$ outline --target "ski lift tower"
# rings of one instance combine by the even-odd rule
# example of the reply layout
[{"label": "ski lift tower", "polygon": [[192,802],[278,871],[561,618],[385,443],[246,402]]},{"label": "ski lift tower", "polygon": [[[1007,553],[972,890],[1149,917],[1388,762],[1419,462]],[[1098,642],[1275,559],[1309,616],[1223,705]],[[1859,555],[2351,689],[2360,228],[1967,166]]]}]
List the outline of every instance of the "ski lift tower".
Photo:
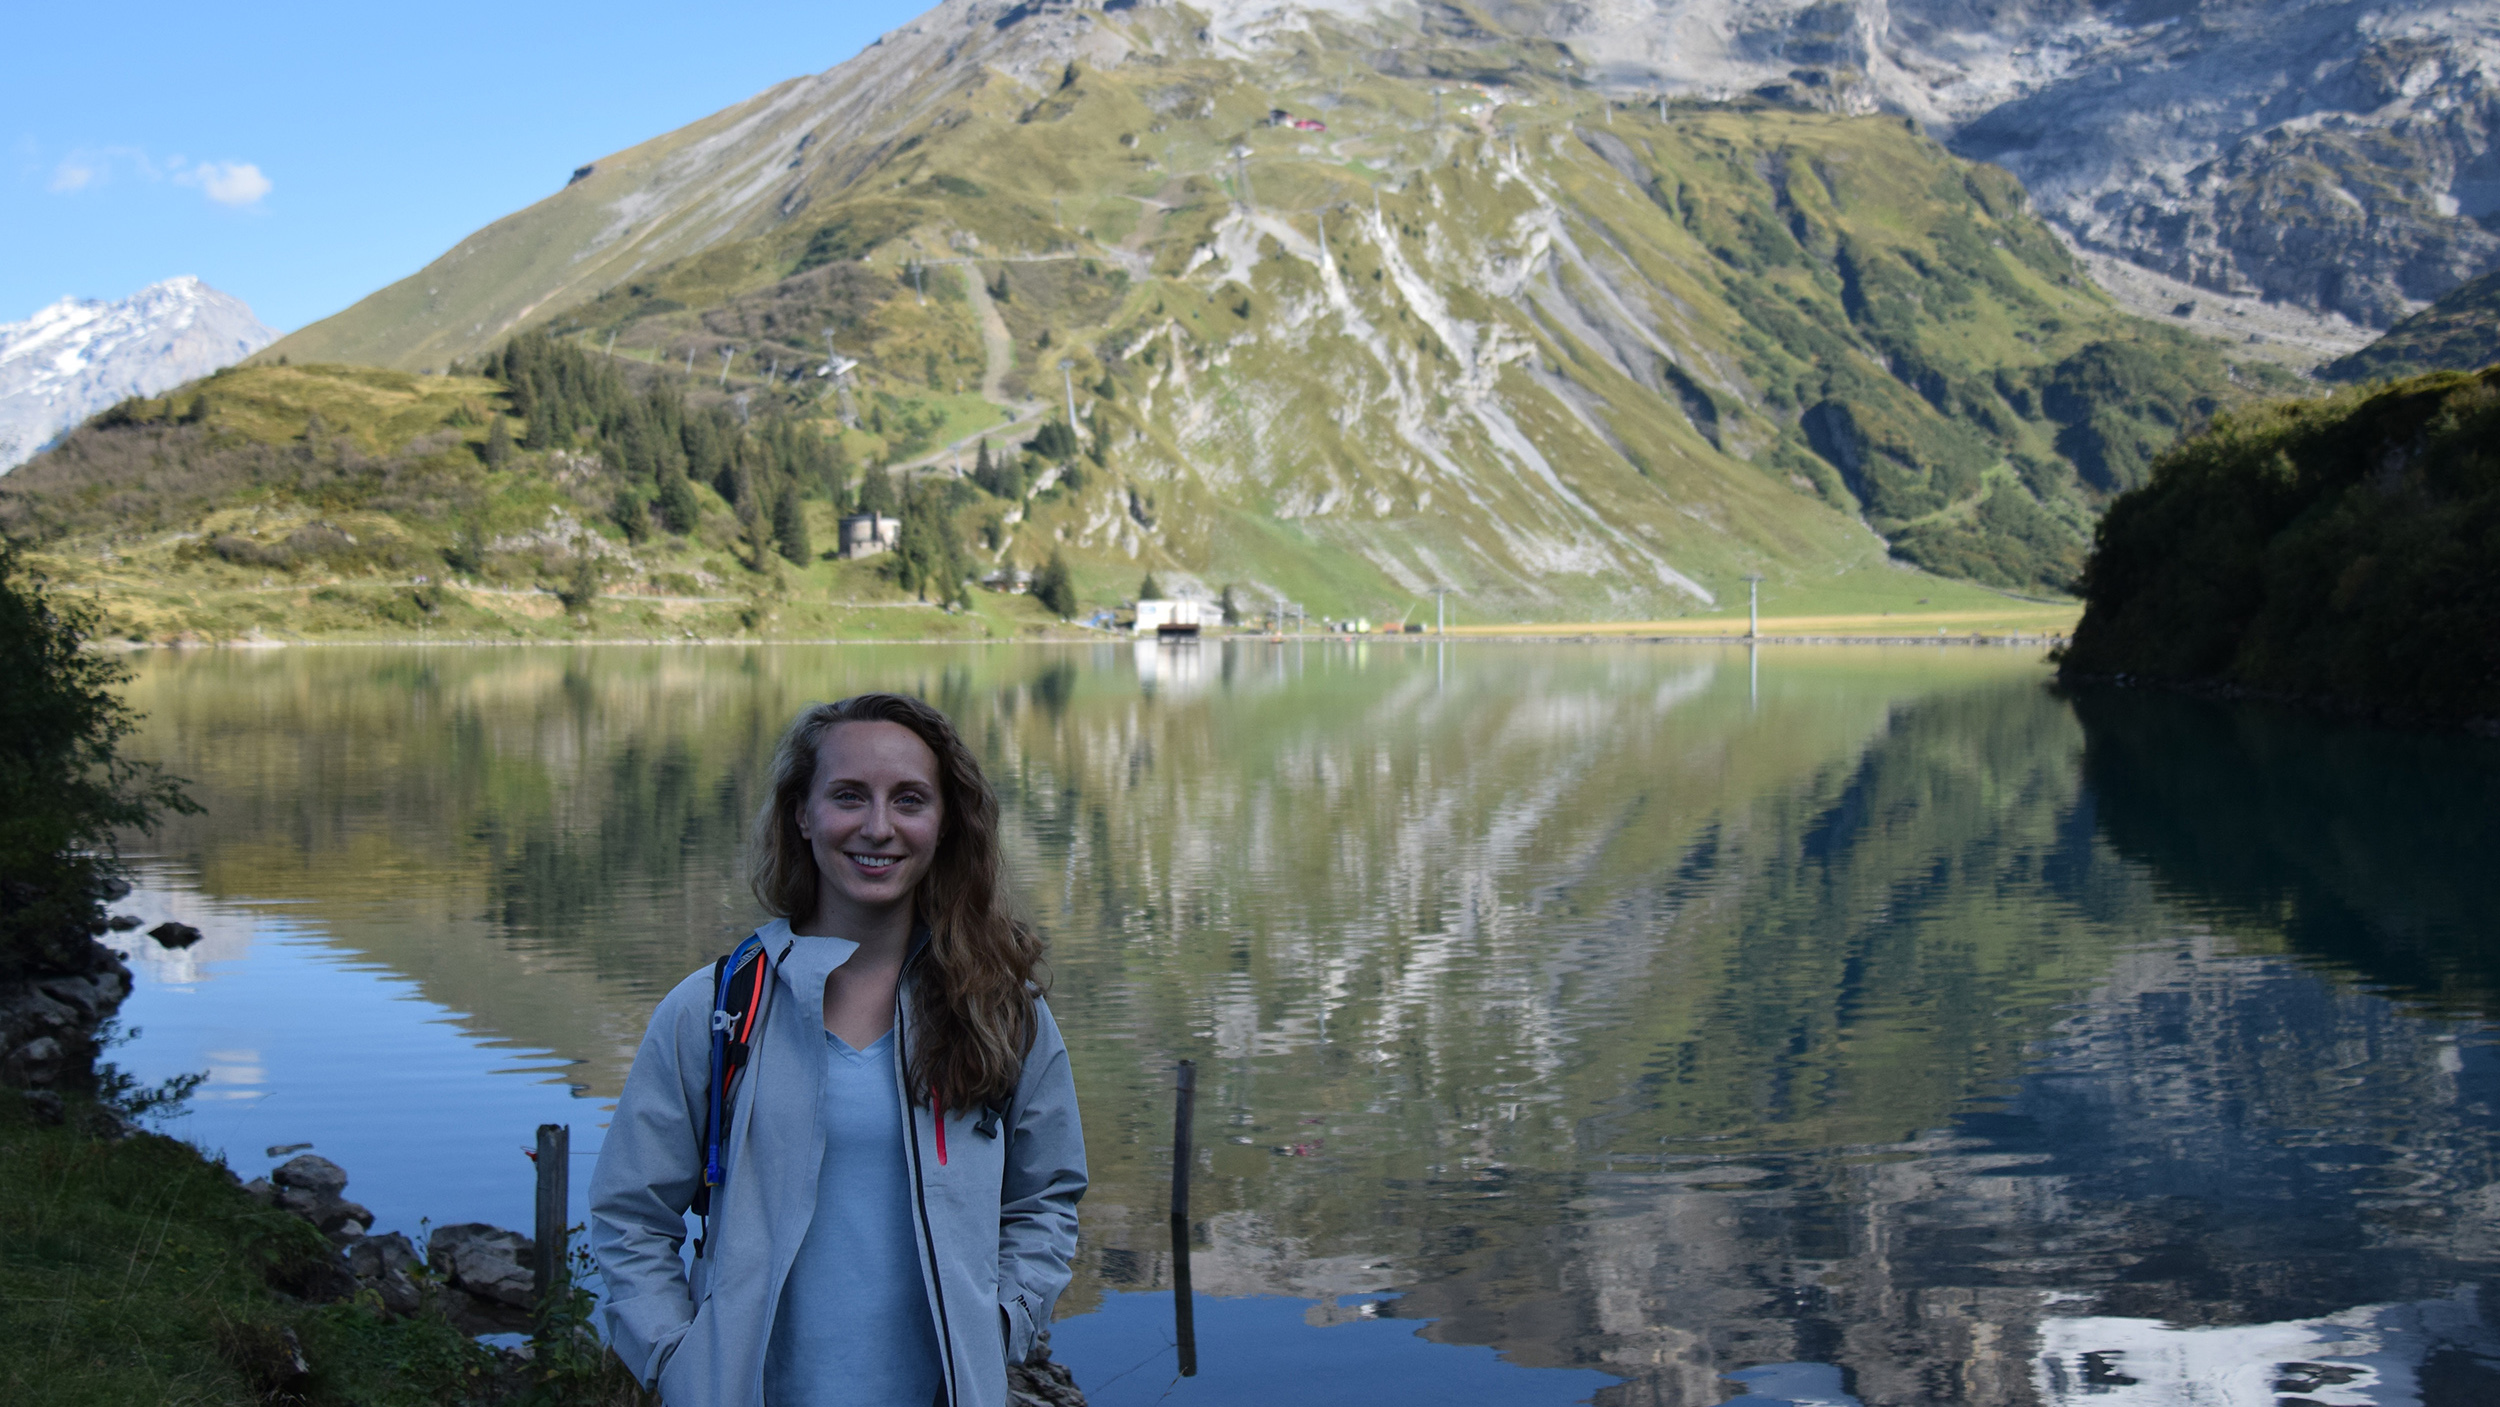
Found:
[{"label": "ski lift tower", "polygon": [[828,393],[838,397],[840,418],[845,425],[856,425],[858,417],[848,383],[849,373],[859,364],[856,360],[843,357],[835,351],[833,343],[835,329],[829,327],[822,330],[826,345],[826,361],[818,373],[828,381]]}]

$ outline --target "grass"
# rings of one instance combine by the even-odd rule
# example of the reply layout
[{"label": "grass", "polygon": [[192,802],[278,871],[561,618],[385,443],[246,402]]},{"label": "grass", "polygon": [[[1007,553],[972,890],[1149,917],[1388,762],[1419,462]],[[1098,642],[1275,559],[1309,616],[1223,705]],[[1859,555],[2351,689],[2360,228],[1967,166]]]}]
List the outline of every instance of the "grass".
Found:
[{"label": "grass", "polygon": [[[93,1107],[74,1105],[62,1126],[41,1127],[13,1097],[0,1100],[0,1333],[11,1347],[0,1359],[0,1399],[75,1407],[120,1407],[132,1403],[246,1407],[267,1402],[410,1404],[502,1400],[512,1387],[510,1366],[435,1316],[391,1322],[366,1303],[311,1304],[299,1296],[334,1252],[307,1223],[253,1202],[226,1169],[182,1143],[147,1133],[116,1142],[92,1132]],[[310,1374],[292,1372],[292,1348],[299,1348]]]}]

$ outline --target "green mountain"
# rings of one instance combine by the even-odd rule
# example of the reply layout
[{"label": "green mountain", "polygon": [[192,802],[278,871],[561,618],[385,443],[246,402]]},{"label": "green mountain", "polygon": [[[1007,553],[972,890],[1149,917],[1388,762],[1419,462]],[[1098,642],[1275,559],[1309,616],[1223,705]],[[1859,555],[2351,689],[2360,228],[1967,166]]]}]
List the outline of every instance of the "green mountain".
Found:
[{"label": "green mountain", "polygon": [[2061,666],[2069,679],[2133,677],[2199,688],[2309,701],[2346,712],[2444,723],[2500,721],[2500,446],[2500,366],[2469,374],[2442,372],[2321,401],[2282,403],[2227,416],[2163,458],[2148,485],[2119,499],[2102,521],[2086,576],[2086,610]]},{"label": "green mountain", "polygon": [[[29,547],[29,563],[62,588],[99,600],[111,635],[136,640],[723,638],[764,636],[859,639],[977,638],[1032,633],[1056,620],[1029,597],[971,590],[962,538],[983,532],[981,490],[956,480],[868,484],[853,445],[881,447],[874,436],[825,436],[807,421],[742,422],[725,399],[688,397],[681,383],[525,334],[470,375],[429,377],[368,367],[268,366],[227,370],[164,398],[128,400],[71,433],[62,445],[0,481],[0,531]],[[834,502],[852,499],[855,481],[913,520],[899,551],[861,561],[835,559]],[[1099,596],[1116,585],[1081,572],[1082,586]]]},{"label": "green mountain", "polygon": [[2320,380],[2355,383],[2400,378],[2441,370],[2471,371],[2500,361],[2500,271],[2463,283],[2421,311],[2401,321],[2372,344],[2317,369]]},{"label": "green mountain", "polygon": [[[590,166],[564,191],[471,237],[428,268],[263,355],[438,370],[534,327],[608,356],[707,380],[758,415],[839,417],[883,441],[903,402],[948,422],[898,463],[963,466],[974,447],[937,448],[986,417],[1020,441],[1074,408],[1079,472],[1037,479],[1056,499],[1002,503],[988,559],[1031,566],[1055,548],[1107,575],[1154,568],[1168,584],[1298,599],[1315,613],[1397,614],[1432,586],[1458,587],[1480,618],[1652,617],[1723,608],[1761,571],[1768,605],[1897,590],[1899,562],[2007,589],[2052,590],[2072,579],[2092,517],[2179,431],[2283,374],[2229,363],[2214,346],[2121,314],[2076,269],[2004,172],[1958,160],[1903,121],[1771,102],[1628,104],[1594,90],[1562,49],[1476,21],[1356,21],[1315,14],[1248,49],[1169,7],[1081,10],[952,2],[847,63]],[[860,365],[838,389],[820,374],[829,347]]]}]

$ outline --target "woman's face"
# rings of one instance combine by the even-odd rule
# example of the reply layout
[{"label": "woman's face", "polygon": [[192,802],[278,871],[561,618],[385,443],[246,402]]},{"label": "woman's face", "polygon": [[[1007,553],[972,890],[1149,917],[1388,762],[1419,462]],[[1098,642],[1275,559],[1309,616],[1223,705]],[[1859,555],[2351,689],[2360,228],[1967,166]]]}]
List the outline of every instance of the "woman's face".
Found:
[{"label": "woman's face", "polygon": [[944,818],[936,755],[914,732],[896,723],[876,721],[839,724],[822,735],[810,788],[798,811],[798,829],[809,840],[821,878],[819,917],[834,923],[836,932],[907,903],[936,854]]}]

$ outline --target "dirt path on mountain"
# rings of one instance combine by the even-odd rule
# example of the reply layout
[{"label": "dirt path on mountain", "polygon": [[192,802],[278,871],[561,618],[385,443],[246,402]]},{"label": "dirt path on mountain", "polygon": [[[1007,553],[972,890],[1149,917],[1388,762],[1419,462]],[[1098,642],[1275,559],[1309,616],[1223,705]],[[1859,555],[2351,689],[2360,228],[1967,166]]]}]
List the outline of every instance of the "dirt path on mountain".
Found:
[{"label": "dirt path on mountain", "polygon": [[1006,452],[1016,445],[1018,438],[1013,432],[1039,421],[1044,408],[1036,404],[1014,409],[1011,420],[917,457],[891,466],[895,470],[913,472],[964,460],[974,455],[981,440],[993,441],[1000,452]]},{"label": "dirt path on mountain", "polygon": [[1011,335],[992,299],[976,265],[967,261],[960,266],[983,336],[986,362],[981,388],[982,397],[993,404],[1012,406],[1021,420],[1028,408],[1009,401],[1003,383],[1013,367],[1013,345]]}]

